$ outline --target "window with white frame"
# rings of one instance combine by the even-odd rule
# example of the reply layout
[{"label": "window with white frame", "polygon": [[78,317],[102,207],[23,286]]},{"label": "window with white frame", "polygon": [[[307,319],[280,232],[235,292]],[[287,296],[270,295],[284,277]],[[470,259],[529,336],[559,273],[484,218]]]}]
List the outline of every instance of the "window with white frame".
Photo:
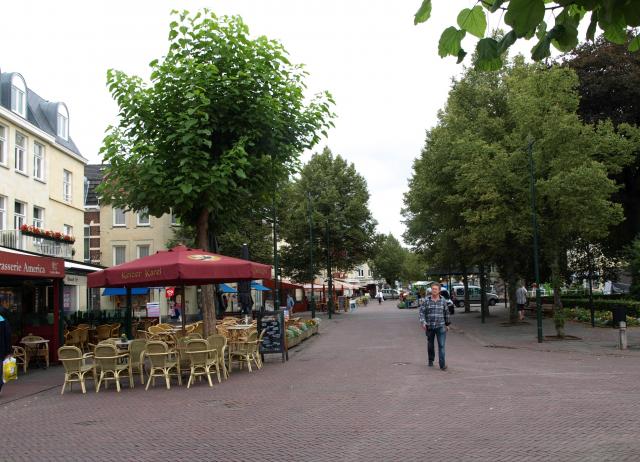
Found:
[{"label": "window with white frame", "polygon": [[364,276],[364,272],[363,268],[359,268],[357,269],[358,273],[358,277],[362,277]]},{"label": "window with white frame", "polygon": [[14,229],[19,230],[22,225],[26,224],[27,217],[26,212],[26,204],[19,201],[15,201],[14,206]]},{"label": "window with white frame", "polygon": [[116,227],[122,226],[126,226],[126,217],[125,212],[123,209],[119,208],[114,208],[113,211],[113,226]]},{"label": "window with white frame", "polygon": [[16,113],[20,115],[24,118],[26,118],[26,86],[24,80],[18,75],[13,75],[11,82],[11,110]]},{"label": "window with white frame", "polygon": [[372,271],[370,268],[368,271],[368,277],[372,277]]},{"label": "window with white frame", "polygon": [[64,234],[69,236],[73,236],[73,226],[65,224],[63,226],[63,232]]},{"label": "window with white frame", "polygon": [[25,136],[19,133],[16,133],[15,141],[14,160],[14,166],[16,170],[22,173],[27,173],[26,150],[27,140]]},{"label": "window with white frame", "polygon": [[145,208],[137,213],[137,225],[140,226],[149,226],[150,224],[150,219],[148,211],[148,208]]},{"label": "window with white frame", "polygon": [[45,177],[45,150],[44,145],[34,141],[34,158],[33,175],[36,179],[44,181]]},{"label": "window with white frame", "polygon": [[180,224],[178,217],[174,214],[173,210],[171,210],[171,225],[175,226],[179,226]]},{"label": "window with white frame", "polygon": [[33,226],[40,228],[44,228],[45,224],[44,218],[45,214],[44,215],[45,210],[44,209],[40,207],[34,206],[33,209]]},{"label": "window with white frame", "polygon": [[4,126],[0,125],[0,164],[1,164],[6,166],[7,162],[7,155],[8,143],[7,139],[8,135],[8,128]]},{"label": "window with white frame", "polygon": [[69,118],[67,109],[64,104],[58,104],[57,121],[57,135],[65,140],[68,140],[69,132]]},{"label": "window with white frame", "polygon": [[125,262],[126,250],[126,246],[122,245],[116,245],[114,246],[113,247],[113,264],[116,265],[121,264]]},{"label": "window with white frame", "polygon": [[72,173],[66,170],[63,170],[63,200],[67,202],[71,202],[72,198]]},{"label": "window with white frame", "polygon": [[7,213],[7,206],[8,202],[6,197],[4,196],[0,196],[0,230],[5,230],[7,225],[6,223]]},{"label": "window with white frame", "polygon": [[137,245],[137,258],[139,258],[146,257],[150,255],[150,246],[149,244],[146,244],[142,245]]}]

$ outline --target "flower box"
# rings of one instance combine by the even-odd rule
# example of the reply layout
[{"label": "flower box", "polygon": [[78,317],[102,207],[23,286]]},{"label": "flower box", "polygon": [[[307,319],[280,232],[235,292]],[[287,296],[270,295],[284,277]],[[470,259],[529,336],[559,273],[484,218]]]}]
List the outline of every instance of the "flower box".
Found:
[{"label": "flower box", "polygon": [[26,236],[30,236],[38,238],[50,240],[65,243],[73,244],[75,241],[75,237],[70,235],[55,231],[47,230],[34,226],[23,224],[20,228],[21,233]]}]

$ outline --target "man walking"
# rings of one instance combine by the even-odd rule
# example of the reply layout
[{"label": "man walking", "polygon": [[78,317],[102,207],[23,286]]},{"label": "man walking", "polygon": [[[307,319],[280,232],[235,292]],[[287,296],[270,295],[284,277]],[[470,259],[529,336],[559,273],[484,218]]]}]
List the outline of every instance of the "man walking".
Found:
[{"label": "man walking", "polygon": [[525,306],[527,303],[527,296],[528,294],[526,289],[522,283],[518,289],[517,288],[516,295],[516,299],[517,307],[519,315],[519,320],[522,321],[524,320],[524,314]]},{"label": "man walking", "polygon": [[446,332],[448,331],[450,323],[450,317],[447,305],[447,300],[440,296],[440,286],[438,282],[431,284],[431,292],[430,296],[426,297],[420,307],[419,314],[419,318],[423,329],[426,333],[428,344],[428,366],[432,368],[435,357],[434,338],[437,338],[438,348],[439,364],[440,370],[446,370],[447,366],[445,360],[445,350]]},{"label": "man walking", "polygon": [[[12,350],[11,328],[8,317],[9,312],[4,307],[0,307],[0,364],[11,354]],[[3,385],[3,379],[2,372],[0,369],[0,391]]]}]

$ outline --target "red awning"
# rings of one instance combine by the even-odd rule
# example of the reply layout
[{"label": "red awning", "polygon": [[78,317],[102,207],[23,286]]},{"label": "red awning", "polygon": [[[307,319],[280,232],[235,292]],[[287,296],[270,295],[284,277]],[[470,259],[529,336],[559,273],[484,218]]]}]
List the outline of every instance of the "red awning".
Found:
[{"label": "red awning", "polygon": [[116,266],[88,275],[88,287],[145,287],[179,285],[203,285],[215,283],[271,278],[271,266],[231,257],[216,254],[197,249],[189,249],[184,246],[178,246],[168,251],[160,251],[155,254]]},{"label": "red awning", "polygon": [[19,253],[0,251],[0,275],[19,276],[34,278],[64,278],[64,259],[31,255]]}]

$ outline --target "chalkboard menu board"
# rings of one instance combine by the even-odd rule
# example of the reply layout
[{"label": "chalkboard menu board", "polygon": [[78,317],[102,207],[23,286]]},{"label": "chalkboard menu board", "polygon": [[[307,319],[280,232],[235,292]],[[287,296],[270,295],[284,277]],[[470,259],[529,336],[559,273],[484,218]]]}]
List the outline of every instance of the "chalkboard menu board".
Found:
[{"label": "chalkboard menu board", "polygon": [[258,331],[261,332],[265,328],[265,332],[260,347],[260,352],[262,355],[267,354],[282,354],[282,361],[288,360],[288,353],[286,348],[285,337],[286,336],[284,314],[282,310],[276,312],[272,311],[265,311],[258,319]]}]

